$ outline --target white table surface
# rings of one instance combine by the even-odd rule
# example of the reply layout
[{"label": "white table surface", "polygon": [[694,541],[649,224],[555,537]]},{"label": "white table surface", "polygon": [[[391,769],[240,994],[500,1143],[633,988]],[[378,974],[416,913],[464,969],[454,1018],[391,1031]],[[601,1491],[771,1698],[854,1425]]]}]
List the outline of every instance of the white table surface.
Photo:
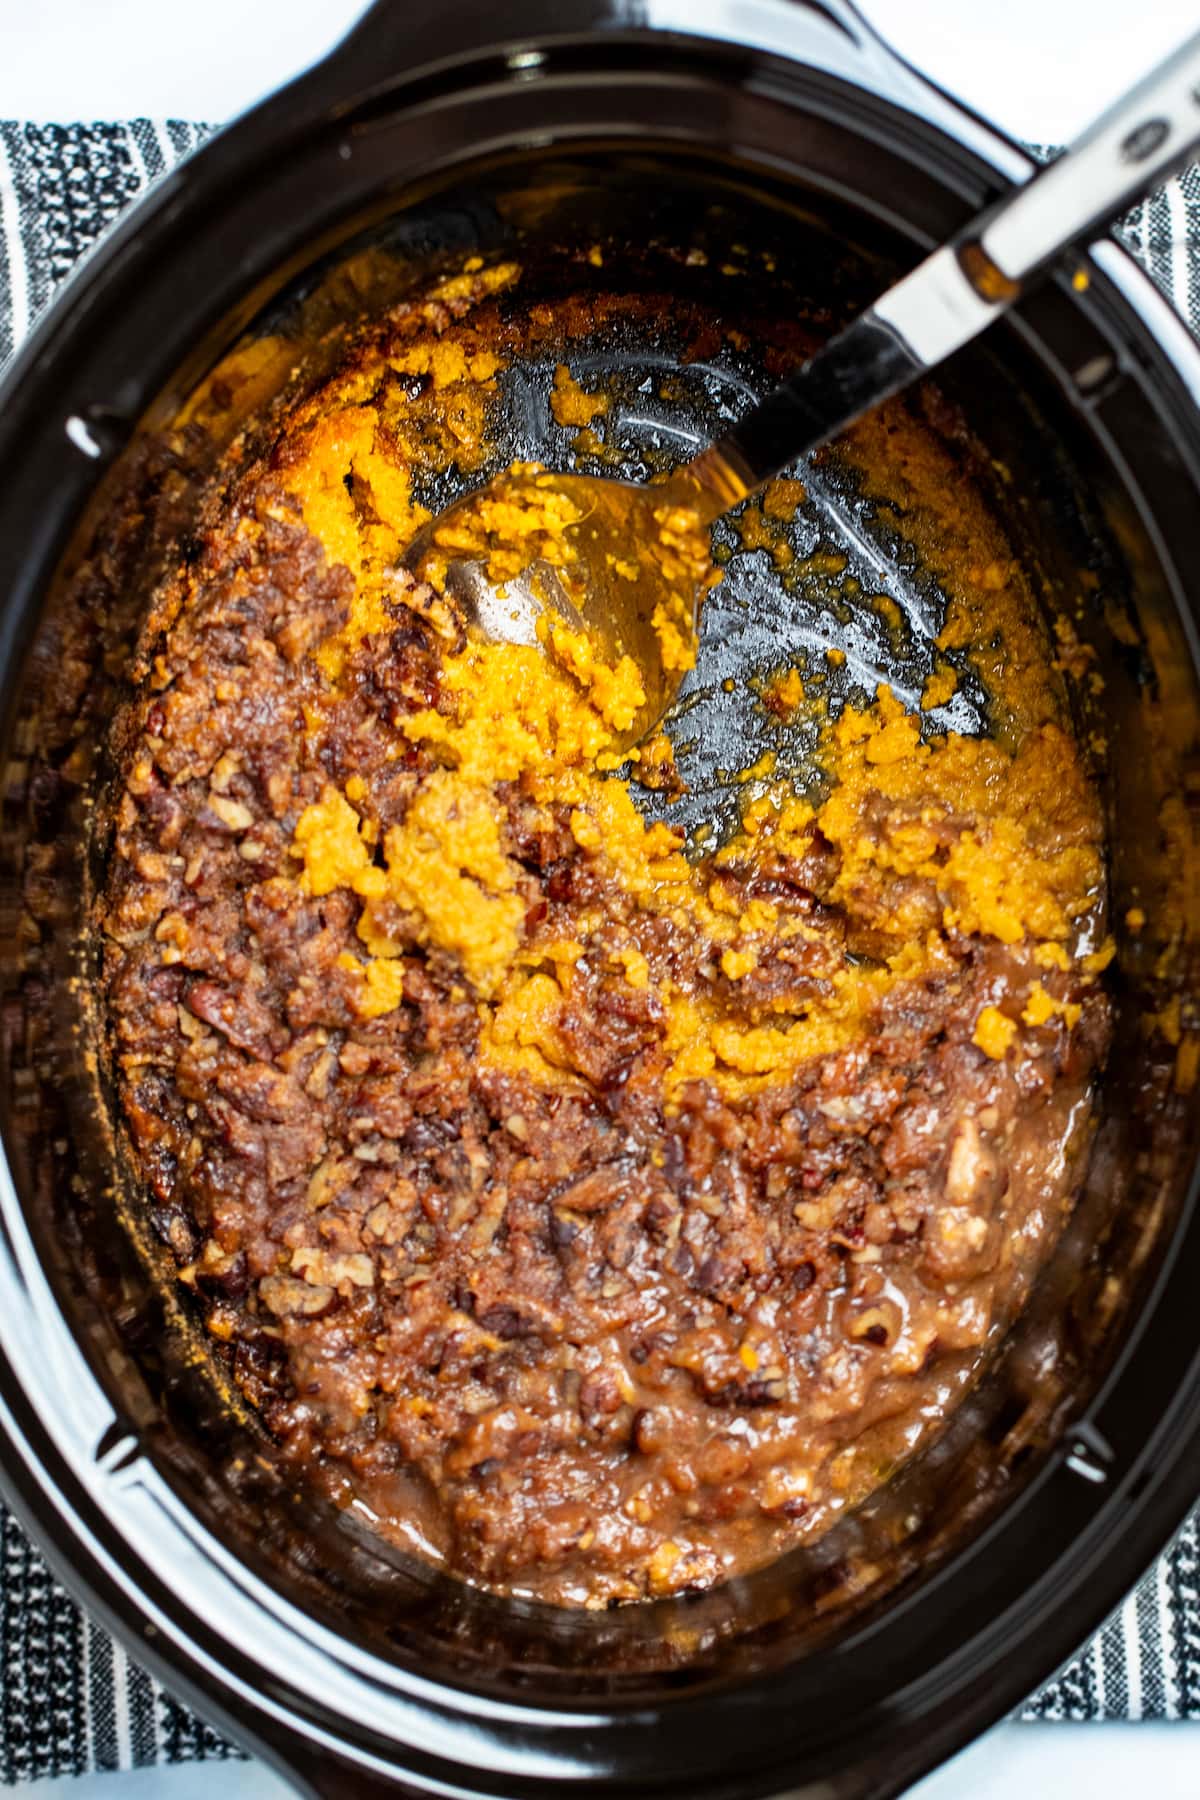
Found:
[{"label": "white table surface", "polygon": [[[321,55],[363,9],[359,0],[115,0],[0,0],[0,116],[58,120],[146,115],[221,122]],[[1063,142],[1137,74],[1200,24],[1197,0],[963,0],[859,0],[863,11],[915,63],[986,116],[1030,141]],[[915,1790],[912,1800],[1120,1800],[1146,1792],[1158,1800],[1200,1800],[1200,1725],[1002,1725]],[[284,1784],[259,1765],[204,1764],[33,1784],[36,1800],[210,1800],[287,1800]]]}]

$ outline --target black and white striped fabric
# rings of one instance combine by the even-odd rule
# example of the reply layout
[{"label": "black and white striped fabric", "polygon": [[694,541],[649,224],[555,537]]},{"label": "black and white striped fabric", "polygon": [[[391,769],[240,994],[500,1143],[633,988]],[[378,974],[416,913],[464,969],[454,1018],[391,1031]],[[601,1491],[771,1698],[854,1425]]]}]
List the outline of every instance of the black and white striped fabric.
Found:
[{"label": "black and white striped fabric", "polygon": [[[0,1510],[0,1781],[9,1784],[51,1775],[239,1754],[174,1700],[68,1598],[11,1517]],[[205,137],[205,126],[138,120],[122,124],[38,125],[0,122],[0,366],[7,359],[70,269],[130,202]],[[1020,1712],[1025,1720],[1200,1720],[1200,1516],[1196,1514],[1176,1542],[1081,1655]],[[1127,217],[1121,230],[1131,249],[1199,335],[1200,325],[1200,168],[1194,168]]]},{"label": "black and white striped fabric", "polygon": [[1151,198],[1129,213],[1119,229],[1123,240],[1194,332],[1200,336],[1200,214],[1200,165],[1193,165]]},{"label": "black and white striped fabric", "polygon": [[5,362],[72,267],[132,201],[203,139],[209,127],[176,121],[137,120],[124,124],[33,125],[0,121],[0,366]]}]

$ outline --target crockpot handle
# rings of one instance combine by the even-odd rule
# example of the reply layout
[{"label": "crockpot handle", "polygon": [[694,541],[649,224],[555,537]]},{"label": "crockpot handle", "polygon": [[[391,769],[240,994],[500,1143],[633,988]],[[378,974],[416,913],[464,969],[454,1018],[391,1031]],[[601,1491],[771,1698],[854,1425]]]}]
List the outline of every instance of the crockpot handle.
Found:
[{"label": "crockpot handle", "polygon": [[357,23],[307,80],[327,85],[332,96],[346,105],[379,92],[419,69],[461,60],[488,50],[511,57],[538,42],[600,34],[648,32],[737,43],[815,62],[933,118],[951,113],[960,127],[966,113],[909,64],[878,33],[852,0],[701,0],[511,0],[502,8],[487,0],[372,0]]}]

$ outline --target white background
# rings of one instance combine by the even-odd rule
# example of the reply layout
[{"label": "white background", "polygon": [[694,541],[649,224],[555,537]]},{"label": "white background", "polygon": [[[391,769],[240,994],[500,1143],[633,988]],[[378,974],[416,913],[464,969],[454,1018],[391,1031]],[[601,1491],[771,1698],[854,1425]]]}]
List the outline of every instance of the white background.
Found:
[{"label": "white background", "polygon": [[[357,0],[30,0],[0,0],[0,116],[58,120],[146,115],[221,122],[321,55],[362,10]],[[1198,0],[883,0],[859,0],[863,10],[908,58],[984,115],[1030,141],[1064,142],[1141,71],[1200,25]],[[1002,1727],[920,1787],[914,1800],[1123,1800],[1152,1794],[1155,1800],[1200,1800],[1200,1726],[1047,1726]],[[210,1800],[285,1800],[282,1783],[256,1765],[207,1765],[35,1784],[37,1800]]]},{"label": "white background", "polygon": [[[360,0],[0,0],[0,116],[44,119],[119,118],[146,114],[221,122],[321,55],[364,8]],[[915,63],[1004,127],[1033,141],[1063,141],[1142,70],[1200,25],[1200,7],[1192,0],[859,0],[862,11]],[[440,0],[448,14],[453,0]]]}]

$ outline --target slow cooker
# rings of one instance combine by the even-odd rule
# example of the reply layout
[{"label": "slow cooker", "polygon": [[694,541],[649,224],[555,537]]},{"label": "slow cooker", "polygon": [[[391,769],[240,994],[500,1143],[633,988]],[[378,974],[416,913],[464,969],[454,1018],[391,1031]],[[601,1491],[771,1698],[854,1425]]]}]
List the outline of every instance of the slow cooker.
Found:
[{"label": "slow cooker", "polygon": [[223,1406],[187,1320],[145,1250],[88,1035],[89,787],[76,774],[121,678],[121,639],[106,622],[87,668],[64,665],[59,607],[105,507],[135,503],[142,448],[232,345],[320,307],[365,243],[383,243],[407,270],[519,242],[523,256],[573,231],[644,247],[718,213],[739,239],[789,245],[815,315],[845,317],[1032,165],[1024,152],[926,83],[884,46],[845,0],[458,0],[448,7],[380,0],[328,60],[222,133],[156,187],[77,273],[10,369],[0,397],[0,673],[3,701],[3,1170],[0,1176],[0,1456],[4,1493],[76,1595],[179,1695],[310,1795],[866,1797],[896,1794],[1019,1702],[1096,1628],[1176,1528],[1200,1486],[1200,1221],[1196,1213],[1198,961],[1200,349],[1127,251],[1106,237],[945,373],[943,386],[987,446],[1049,608],[1066,607],[1100,674],[1114,917],[1145,916],[1140,931],[1119,930],[1112,985],[1118,1025],[1086,1187],[1070,1228],[1004,1349],[931,1447],[825,1539],[705,1595],[581,1615],[498,1598],[385,1553],[372,1536],[294,1489],[263,1437]]}]

